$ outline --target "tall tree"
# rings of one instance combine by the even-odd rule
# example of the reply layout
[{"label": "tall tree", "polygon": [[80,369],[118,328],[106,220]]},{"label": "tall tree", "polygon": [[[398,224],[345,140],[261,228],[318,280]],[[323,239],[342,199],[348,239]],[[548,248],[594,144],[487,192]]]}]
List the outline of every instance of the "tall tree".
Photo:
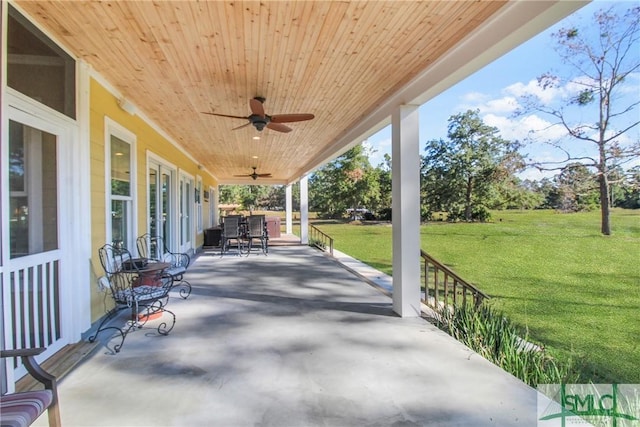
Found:
[{"label": "tall tree", "polygon": [[219,203],[240,204],[244,210],[253,210],[257,208],[265,206],[267,202],[270,186],[258,185],[220,185]]},{"label": "tall tree", "polygon": [[592,210],[598,203],[598,199],[597,182],[594,176],[587,167],[580,163],[574,163],[564,168],[562,172],[553,179],[556,184],[558,199],[555,208],[567,212],[587,211]]},{"label": "tall tree", "polygon": [[392,183],[391,156],[387,153],[385,153],[383,159],[383,163],[379,164],[375,169],[377,176],[376,180],[379,185],[379,197],[372,206],[373,210],[377,213],[379,219],[387,220],[391,220],[391,208],[392,202],[391,198],[392,194]]},{"label": "tall tree", "polygon": [[633,209],[640,209],[640,166],[635,166],[627,171],[627,174],[622,184],[622,189],[624,193],[624,197],[620,204],[621,207]]},{"label": "tall tree", "polygon": [[[636,89],[635,96],[626,96],[625,89],[631,75],[640,71],[639,39],[640,33],[640,7],[635,5],[622,14],[616,14],[614,7],[596,12],[592,23],[580,27],[574,26],[562,28],[553,34],[557,51],[564,63],[570,65],[569,75],[564,77],[549,73],[538,78],[538,84],[545,92],[566,90],[571,94],[556,105],[535,95],[526,96],[526,111],[539,111],[555,119],[555,125],[559,125],[567,132],[568,138],[548,142],[563,152],[565,158],[559,162],[538,164],[541,169],[562,170],[579,162],[595,171],[598,180],[601,215],[601,232],[606,235],[611,234],[609,214],[609,172],[618,166],[640,155],[640,142],[636,139],[625,144],[623,136],[640,124],[636,108],[640,102]],[[591,147],[593,154],[583,154],[584,144]]]},{"label": "tall tree", "polygon": [[379,187],[376,174],[369,162],[367,154],[361,145],[357,145],[334,160],[321,169],[315,172],[309,181],[310,189],[309,189],[312,208],[329,217],[342,217],[348,208],[356,209],[366,207],[375,202],[379,196]]},{"label": "tall tree", "polygon": [[485,124],[479,116],[479,110],[470,110],[450,117],[447,140],[430,140],[426,144],[422,167],[424,202],[428,205],[431,212],[438,210],[447,211],[449,219],[484,220],[488,218],[487,202],[496,196],[496,185],[503,182],[511,176],[507,171],[513,168],[517,157],[516,145],[500,137],[497,128]]}]

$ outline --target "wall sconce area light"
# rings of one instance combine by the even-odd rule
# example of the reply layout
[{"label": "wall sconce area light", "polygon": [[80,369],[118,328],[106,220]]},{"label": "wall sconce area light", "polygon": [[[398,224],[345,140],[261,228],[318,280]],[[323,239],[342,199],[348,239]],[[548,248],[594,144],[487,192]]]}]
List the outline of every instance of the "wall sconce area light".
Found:
[{"label": "wall sconce area light", "polygon": [[128,99],[124,98],[120,98],[118,101],[118,105],[119,105],[121,109],[130,114],[133,115],[135,114],[137,110],[135,106]]}]

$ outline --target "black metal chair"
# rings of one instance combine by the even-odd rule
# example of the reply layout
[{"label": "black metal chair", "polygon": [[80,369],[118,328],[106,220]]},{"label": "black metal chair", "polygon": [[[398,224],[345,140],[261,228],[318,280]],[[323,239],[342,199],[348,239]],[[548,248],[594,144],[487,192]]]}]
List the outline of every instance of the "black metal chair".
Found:
[{"label": "black metal chair", "polygon": [[41,354],[46,348],[29,348],[23,349],[0,350],[0,358],[21,358],[23,364],[31,376],[39,382],[44,385],[44,390],[39,390],[10,393],[0,396],[0,426],[30,425],[47,409],[48,415],[48,423],[50,427],[61,427],[60,413],[58,405],[57,380],[54,376],[44,370],[35,360],[35,356]]},{"label": "black metal chair", "polygon": [[136,244],[139,256],[151,261],[168,263],[172,265],[163,272],[173,278],[173,288],[179,288],[180,296],[185,299],[191,294],[192,289],[191,284],[183,278],[190,264],[190,259],[189,254],[173,252],[168,248],[163,238],[159,236],[152,236],[149,232],[137,238]]},{"label": "black metal chair", "polygon": [[[162,269],[152,269],[147,266],[145,259],[133,259],[127,249],[118,249],[108,244],[99,249],[100,260],[106,274],[99,279],[99,285],[113,300],[114,306],[106,315],[101,322],[96,331],[88,340],[93,343],[100,332],[110,329],[114,330],[121,335],[121,342],[113,347],[116,353],[120,351],[128,333],[133,330],[142,328],[148,321],[158,316],[164,317],[165,312],[170,316],[170,321],[162,320],[156,328],[159,334],[166,335],[172,330],[175,324],[175,314],[166,308],[172,286],[172,277],[163,273]],[[127,309],[131,311],[131,316],[124,326],[108,326],[110,321],[121,311]]]},{"label": "black metal chair", "polygon": [[263,215],[250,215],[247,220],[247,230],[246,237],[248,241],[247,257],[250,254],[252,249],[254,240],[258,240],[260,243],[260,248],[265,255],[268,253],[268,235],[266,227],[265,216]]},{"label": "black metal chair", "polygon": [[240,226],[240,216],[228,216],[224,217],[222,225],[222,242],[221,257],[229,250],[231,241],[235,239],[238,256],[242,253],[243,247],[242,234]]}]

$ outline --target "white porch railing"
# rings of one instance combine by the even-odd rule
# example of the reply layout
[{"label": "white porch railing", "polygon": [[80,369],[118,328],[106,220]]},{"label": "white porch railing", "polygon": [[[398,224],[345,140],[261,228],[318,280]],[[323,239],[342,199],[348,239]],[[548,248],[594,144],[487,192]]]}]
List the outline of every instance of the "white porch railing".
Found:
[{"label": "white porch railing", "polygon": [[56,344],[62,337],[60,306],[60,250],[44,253],[11,260],[3,269],[2,277],[5,337],[5,348],[46,347],[48,355],[57,350],[60,346]]}]

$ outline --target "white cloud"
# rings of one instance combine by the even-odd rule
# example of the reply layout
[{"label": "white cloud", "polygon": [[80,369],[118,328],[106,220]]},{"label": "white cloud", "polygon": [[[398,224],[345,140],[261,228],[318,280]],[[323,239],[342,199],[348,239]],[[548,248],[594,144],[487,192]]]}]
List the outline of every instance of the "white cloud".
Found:
[{"label": "white cloud", "polygon": [[626,78],[625,84],[619,86],[621,94],[626,95],[633,95],[637,98],[640,94],[640,73],[630,73]]},{"label": "white cloud", "polygon": [[545,140],[555,140],[565,136],[564,130],[559,126],[555,126],[550,122],[534,114],[516,117],[498,115],[496,114],[487,114],[482,116],[482,120],[488,125],[495,127],[499,130],[502,137],[508,140],[517,141],[524,141],[528,139]]},{"label": "white cloud", "polygon": [[551,178],[559,172],[557,171],[541,171],[535,168],[529,168],[522,172],[517,174],[520,179],[524,180],[528,179],[532,181],[539,181],[545,178]]},{"label": "white cloud", "polygon": [[514,83],[503,90],[505,94],[518,98],[529,96],[532,96],[538,99],[542,103],[547,105],[552,103],[563,96],[565,91],[560,87],[549,87],[544,89],[538,84],[537,80],[534,79],[525,84],[521,82]]},{"label": "white cloud", "polygon": [[512,96],[508,96],[502,98],[490,100],[486,102],[478,107],[481,114],[511,114],[518,110],[519,104],[516,98]]},{"label": "white cloud", "polygon": [[489,97],[488,95],[480,92],[468,92],[461,97],[463,103],[468,104],[474,105],[482,103],[486,101]]}]

